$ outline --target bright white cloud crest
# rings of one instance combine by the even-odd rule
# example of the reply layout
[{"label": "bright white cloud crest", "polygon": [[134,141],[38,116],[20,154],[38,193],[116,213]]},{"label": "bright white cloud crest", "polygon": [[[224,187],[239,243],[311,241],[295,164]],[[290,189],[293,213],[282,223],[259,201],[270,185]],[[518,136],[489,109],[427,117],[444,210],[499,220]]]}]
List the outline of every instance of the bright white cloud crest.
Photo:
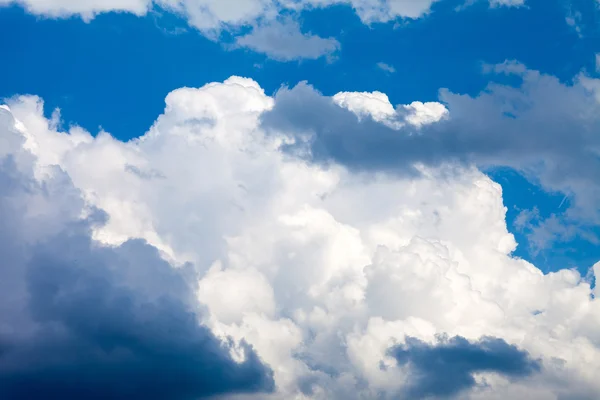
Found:
[{"label": "bright white cloud crest", "polygon": [[[530,263],[509,257],[516,244],[506,227],[501,187],[476,169],[446,165],[437,169],[421,168],[422,176],[415,178],[352,172],[336,164],[326,167],[309,164],[280,150],[291,138],[284,132],[266,134],[260,127],[260,115],[274,106],[256,82],[235,76],[222,83],[209,84],[199,89],[182,88],[167,95],[165,111],[143,137],[125,144],[102,132],[96,138],[77,127],[66,133],[55,130],[55,122],[43,118],[41,99],[33,97],[14,98],[0,114],[0,155],[5,156],[21,151],[9,134],[16,129],[25,139],[24,146],[35,155],[35,177],[41,182],[52,178],[60,166],[88,203],[107,212],[109,222],[95,230],[95,238],[107,245],[117,245],[129,238],[142,238],[158,248],[175,267],[188,260],[203,272],[198,288],[198,300],[210,311],[205,323],[218,335],[247,340],[274,371],[277,391],[272,398],[354,399],[397,396],[412,376],[411,365],[400,365],[387,353],[390,347],[411,337],[436,344],[436,334],[459,335],[474,341],[486,336],[501,338],[541,360],[542,370],[516,382],[493,372],[477,373],[476,381],[483,384],[470,388],[463,398],[478,399],[526,398],[530,399],[591,398],[600,393],[600,308],[589,283],[575,271],[565,270],[545,275]],[[385,122],[394,111],[384,94],[341,93],[333,99],[356,112],[360,109]],[[433,123],[443,113],[438,106],[413,102],[414,120],[406,123]],[[24,198],[30,208],[35,211],[35,198]]]}]

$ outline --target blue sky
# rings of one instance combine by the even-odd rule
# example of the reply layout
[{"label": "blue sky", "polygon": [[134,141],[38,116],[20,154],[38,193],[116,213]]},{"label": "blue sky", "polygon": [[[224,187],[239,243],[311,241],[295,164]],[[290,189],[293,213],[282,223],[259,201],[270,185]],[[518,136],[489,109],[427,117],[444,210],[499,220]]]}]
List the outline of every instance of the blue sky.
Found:
[{"label": "blue sky", "polygon": [[[528,67],[569,82],[581,71],[594,72],[599,39],[598,14],[594,1],[530,0],[525,7],[491,7],[483,0],[457,11],[464,1],[447,0],[433,4],[430,14],[416,20],[401,20],[365,25],[348,5],[340,5],[303,11],[298,17],[302,31],[326,38],[335,38],[341,45],[332,58],[279,61],[249,49],[231,49],[232,33],[221,32],[219,40],[209,39],[188,24],[185,18],[157,8],[143,17],[125,13],[101,14],[88,23],[75,16],[59,19],[30,14],[16,4],[0,9],[0,50],[6,61],[0,64],[0,75],[7,77],[0,88],[0,96],[5,98],[18,94],[36,94],[45,100],[48,117],[56,106],[61,109],[64,125],[77,124],[95,133],[101,127],[119,139],[126,140],[142,135],[162,110],[166,94],[178,87],[197,87],[235,75],[254,78],[269,93],[273,93],[283,85],[293,86],[301,81],[307,81],[324,94],[331,95],[341,91],[382,91],[388,95],[392,104],[437,100],[440,88],[447,88],[456,93],[475,95],[485,88],[490,78],[482,73],[483,64],[497,64],[507,60],[517,60]],[[514,210],[528,209],[536,204],[545,218],[558,210],[553,206],[561,195],[549,195],[510,172],[491,175],[504,186],[510,224],[517,215]],[[593,244],[578,240],[565,244],[571,251],[554,249],[532,254],[527,243],[527,236],[513,229],[521,245],[516,254],[548,266],[552,270],[566,265],[587,268],[600,253]],[[378,62],[391,66],[393,72],[378,68]],[[570,24],[567,18],[574,18],[576,25]]]},{"label": "blue sky", "polygon": [[0,0],[0,367],[0,399],[53,398],[180,400],[213,398],[258,400],[463,399],[600,399],[600,287],[595,284],[600,268],[600,0]]}]

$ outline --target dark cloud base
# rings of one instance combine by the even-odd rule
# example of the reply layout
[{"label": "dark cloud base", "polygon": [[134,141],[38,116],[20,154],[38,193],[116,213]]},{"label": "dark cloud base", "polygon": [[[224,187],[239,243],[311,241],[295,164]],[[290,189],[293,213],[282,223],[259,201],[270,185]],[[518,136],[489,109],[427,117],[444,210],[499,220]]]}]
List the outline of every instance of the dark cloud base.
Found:
[{"label": "dark cloud base", "polygon": [[[272,372],[248,345],[244,347],[245,361],[237,364],[229,355],[230,345],[223,343],[199,323],[191,283],[196,280],[186,278],[189,269],[175,269],[159,257],[157,249],[141,241],[130,241],[118,247],[99,246],[90,238],[93,218],[80,222],[75,215],[81,212],[81,197],[59,170],[55,178],[41,186],[22,170],[31,172],[31,165],[22,168],[21,155],[0,160],[0,263],[0,356],[0,400],[41,399],[123,399],[178,400],[197,399],[225,393],[270,392],[274,387]],[[42,199],[53,211],[44,216],[30,216],[27,203],[33,197]]]},{"label": "dark cloud base", "polygon": [[427,398],[431,396],[450,398],[475,386],[474,373],[489,372],[494,372],[512,379],[525,378],[540,370],[541,366],[539,362],[530,358],[528,353],[497,338],[485,337],[475,343],[459,336],[451,338],[443,338],[439,344],[434,345],[426,343],[415,338],[407,338],[405,344],[396,346],[389,350],[389,354],[395,358],[400,366],[409,366],[411,373],[410,382],[406,390],[407,398],[416,399]]}]

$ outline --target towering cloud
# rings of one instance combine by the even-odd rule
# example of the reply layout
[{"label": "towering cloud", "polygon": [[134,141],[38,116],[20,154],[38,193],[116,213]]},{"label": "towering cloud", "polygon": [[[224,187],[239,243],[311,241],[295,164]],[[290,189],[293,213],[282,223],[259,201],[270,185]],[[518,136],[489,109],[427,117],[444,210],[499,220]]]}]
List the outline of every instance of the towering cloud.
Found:
[{"label": "towering cloud", "polygon": [[[580,106],[588,128],[596,119],[584,85],[565,86],[548,77],[526,72],[522,89],[499,88],[475,98],[444,94],[444,103],[414,103],[393,108],[384,94],[344,93],[327,99],[305,84],[269,98],[254,80],[236,77],[197,89],[181,88],[167,95],[165,111],[143,137],[124,144],[103,131],[94,137],[77,126],[61,133],[56,120],[45,119],[39,97],[12,98],[0,119],[1,189],[2,243],[0,388],[10,395],[37,386],[69,395],[98,387],[109,398],[139,390],[139,381],[151,380],[144,392],[175,399],[220,394],[234,398],[239,391],[258,399],[352,399],[458,395],[467,399],[526,398],[530,399],[595,398],[600,394],[600,307],[591,281],[597,264],[586,279],[571,269],[545,274],[533,265],[510,255],[517,245],[506,227],[501,187],[479,171],[472,162],[500,160],[515,144],[510,142],[497,149],[504,125],[519,129],[503,138],[536,148],[537,139],[521,137],[542,106],[553,107],[548,129],[558,120],[574,124],[573,108]],[[581,142],[590,137],[581,130],[561,150],[551,130],[541,156],[580,156]],[[542,103],[543,94],[558,91],[576,104]],[[490,136],[476,137],[477,127],[488,127]],[[453,144],[451,155],[441,152],[440,143]],[[524,109],[506,108],[529,99]],[[518,162],[528,161],[524,152],[516,154]],[[364,149],[379,150],[370,158]]]},{"label": "towering cloud", "polygon": [[118,246],[107,246],[91,239],[91,231],[95,225],[105,223],[105,214],[85,202],[66,174],[58,166],[49,167],[43,180],[34,179],[36,157],[22,148],[22,134],[13,130],[14,121],[7,109],[0,109],[1,138],[0,143],[0,217],[3,222],[0,231],[0,300],[0,398],[7,399],[71,398],[107,399],[189,399],[204,398],[218,394],[244,392],[268,392],[273,390],[272,372],[248,345],[242,343],[237,350],[243,358],[235,362],[230,353],[231,345],[219,340],[201,322],[202,311],[195,300],[195,270],[189,267],[175,269],[160,257],[157,249],[140,240],[130,240]]}]

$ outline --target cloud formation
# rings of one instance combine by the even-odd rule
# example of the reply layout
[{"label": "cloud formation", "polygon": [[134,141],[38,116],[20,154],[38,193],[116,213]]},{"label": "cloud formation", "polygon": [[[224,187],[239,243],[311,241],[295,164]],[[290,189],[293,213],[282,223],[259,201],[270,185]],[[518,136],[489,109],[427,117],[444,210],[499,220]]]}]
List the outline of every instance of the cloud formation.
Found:
[{"label": "cloud formation", "polygon": [[378,62],[376,65],[378,68],[386,72],[391,74],[396,72],[396,69],[391,65],[387,64],[383,62]]},{"label": "cloud formation", "polygon": [[354,95],[355,101],[341,101],[334,96],[332,101],[307,84],[281,90],[276,96],[274,108],[262,117],[266,129],[283,130],[298,138],[293,150],[309,155],[310,159],[321,162],[335,161],[356,169],[382,169],[404,173],[415,173],[415,164],[435,166],[448,162],[474,163],[480,166],[507,166],[519,170],[551,191],[558,191],[573,196],[572,207],[561,217],[569,224],[576,223],[590,226],[600,222],[600,189],[597,178],[600,173],[600,137],[596,134],[600,129],[600,80],[581,75],[571,83],[562,83],[557,78],[529,70],[519,63],[509,62],[485,69],[498,81],[508,76],[519,81],[515,87],[492,81],[485,90],[473,97],[440,90],[439,103],[403,105],[394,108],[387,98],[377,93]]},{"label": "cloud formation", "polygon": [[[305,10],[342,5],[350,6],[364,24],[383,23],[402,19],[413,20],[421,18],[429,14],[433,5],[440,0],[249,0],[0,0],[0,6],[20,5],[30,13],[51,18],[63,18],[78,16],[89,22],[100,14],[112,12],[123,12],[143,16],[153,10],[161,9],[180,16],[205,36],[213,40],[223,39],[222,32],[227,31],[233,35],[233,40],[225,39],[227,48],[244,47],[265,54],[275,60],[284,61],[303,59],[315,59],[325,56],[330,56],[340,49],[340,43],[334,38],[324,38],[312,33],[303,33],[298,21],[300,13]],[[490,6],[505,5],[522,5],[524,0],[489,0]],[[241,28],[251,28],[250,33],[240,34]]]},{"label": "cloud formation", "polygon": [[103,212],[87,206],[64,172],[57,167],[50,168],[44,182],[34,179],[35,156],[21,149],[23,137],[12,129],[14,122],[6,109],[0,109],[0,217],[3,222],[0,232],[0,250],[2,256],[0,274],[0,397],[7,400],[45,398],[128,399],[134,397],[149,399],[199,399],[220,394],[250,392],[268,392],[273,390],[272,373],[248,345],[239,348],[245,359],[239,362],[232,359],[229,344],[223,343],[201,324],[199,308],[195,300],[193,280],[194,271],[188,267],[175,269],[160,257],[157,249],[140,240],[130,240],[116,247],[104,246],[90,238],[92,226],[105,223]]},{"label": "cloud formation", "polygon": [[406,338],[406,344],[395,346],[388,351],[395,358],[400,365],[410,365],[412,372],[411,381],[405,392],[409,398],[418,399],[434,396],[451,398],[477,384],[473,374],[483,372],[491,372],[510,377],[520,378],[527,377],[541,369],[538,362],[531,360],[527,353],[520,350],[515,346],[507,344],[504,340],[486,337],[476,342],[471,342],[460,336],[450,338],[443,338],[440,342],[433,345],[414,338]]},{"label": "cloud formation", "polygon": [[[191,314],[174,310],[204,308],[202,323],[219,339],[231,338],[233,351],[248,343],[257,354],[246,354],[246,364],[235,364],[217,357],[215,363],[230,368],[228,384],[238,383],[249,391],[269,388],[267,369],[256,361],[257,356],[273,371],[274,393],[249,395],[249,399],[336,399],[393,398],[418,385],[428,356],[456,351],[484,356],[481,364],[465,356],[457,374],[461,398],[472,400],[523,398],[534,399],[597,398],[600,391],[600,311],[593,277],[600,272],[600,263],[592,267],[588,278],[571,269],[544,274],[531,263],[510,256],[517,244],[507,229],[501,188],[469,162],[457,163],[454,158],[420,158],[397,146],[394,140],[417,141],[456,121],[495,121],[500,92],[512,99],[531,98],[540,88],[560,89],[585,112],[591,105],[576,96],[589,93],[578,86],[565,86],[541,75],[536,80],[525,74],[525,85],[514,91],[499,87],[476,98],[457,97],[444,105],[421,103],[390,108],[384,94],[344,93],[327,99],[305,84],[269,98],[254,80],[236,77],[199,88],[181,88],[168,94],[164,111],[144,136],[124,144],[102,131],[96,137],[76,126],[61,132],[56,121],[44,118],[42,100],[31,96],[13,98],[0,123],[0,154],[27,157],[31,170],[26,177],[47,192],[68,196],[69,190],[52,190],[52,181],[69,179],[80,205],[52,200],[50,208],[38,195],[26,201],[10,195],[2,205],[7,216],[22,216],[8,224],[6,244],[21,231],[31,234],[31,243],[49,243],[34,253],[66,260],[32,288],[40,316],[51,316],[94,344],[128,343],[125,334],[147,325],[156,338],[186,351],[172,363],[196,368],[197,337],[208,332],[182,317],[171,322],[171,316]],[[17,291],[2,291],[1,307],[19,297],[17,278],[28,269],[17,263],[9,276],[0,282]],[[65,222],[82,225],[92,232],[78,244],[56,227]],[[365,140],[368,146],[386,145],[382,160],[367,160],[361,147]],[[25,332],[30,322],[17,320],[22,314],[10,313],[15,321],[1,327]],[[538,105],[529,101],[524,111],[513,112],[517,118],[533,118]],[[160,356],[142,346],[133,353],[146,362]],[[96,260],[93,269],[75,262],[83,256]],[[389,352],[393,347],[410,351],[404,358]],[[325,146],[337,141],[345,146],[337,153]],[[96,319],[79,321],[83,310],[88,310]],[[47,211],[52,211],[46,222],[33,222]],[[143,330],[133,342],[148,343]],[[61,292],[80,302],[62,302]],[[440,335],[465,338],[440,342]],[[28,212],[15,213],[14,208],[26,204]],[[104,220],[87,210],[102,209]],[[351,154],[354,165],[336,154]],[[390,167],[393,159],[408,174]],[[448,140],[462,143],[451,130]],[[176,298],[175,306],[158,298]],[[460,109],[460,99],[473,107]],[[36,272],[37,258],[28,264]],[[26,179],[13,174],[17,183]]]},{"label": "cloud formation", "polygon": [[324,38],[308,33],[301,32],[300,25],[296,22],[288,18],[283,21],[275,21],[266,25],[260,25],[247,34],[236,38],[236,45],[242,47],[248,48],[260,53],[264,53],[273,59],[281,61],[290,61],[302,59],[317,59],[324,56],[331,56],[340,49],[340,44],[335,38]]},{"label": "cloud formation", "polygon": [[[271,20],[283,12],[296,12],[312,8],[322,8],[340,4],[352,7],[364,23],[387,22],[400,18],[417,19],[427,14],[433,4],[441,0],[296,0],[290,1],[268,0],[0,0],[0,5],[20,4],[33,14],[54,17],[63,17],[78,15],[88,20],[101,13],[110,12],[129,12],[141,16],[156,6],[184,15],[191,25],[202,31],[209,31],[238,26],[249,25],[259,20]],[[490,5],[522,5],[525,0],[490,0]]]}]

